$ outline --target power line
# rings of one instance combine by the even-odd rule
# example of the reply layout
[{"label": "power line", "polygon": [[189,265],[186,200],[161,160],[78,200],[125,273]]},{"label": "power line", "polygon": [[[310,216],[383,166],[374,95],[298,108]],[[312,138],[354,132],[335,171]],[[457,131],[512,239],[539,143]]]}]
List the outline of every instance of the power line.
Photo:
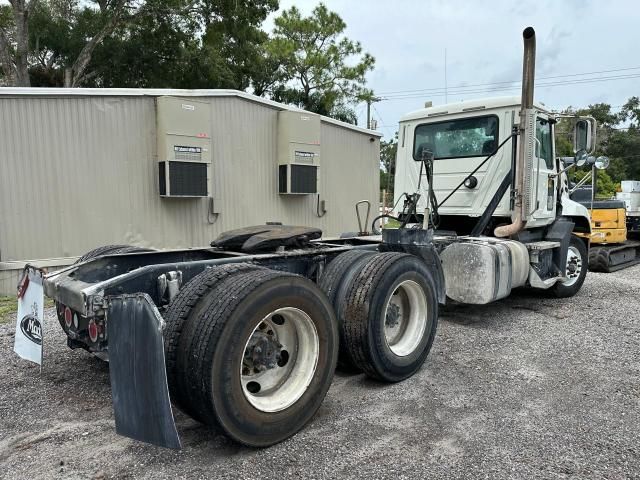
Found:
[{"label": "power line", "polygon": [[[636,70],[640,69],[640,65],[636,67],[631,67],[607,70],[596,71],[571,74],[549,76],[537,77],[536,80],[544,80],[562,78],[573,77],[587,75],[592,75],[604,73],[612,73],[616,72]],[[505,81],[485,83],[475,84],[464,84],[448,88],[452,89],[487,86],[508,85],[515,83],[520,83],[520,80],[513,80],[511,81]],[[377,93],[381,95],[390,95],[408,93],[416,93],[434,91],[442,91],[446,89],[440,88],[428,88],[424,89],[404,90],[381,92]]]},{"label": "power line", "polygon": [[[546,88],[558,86],[576,85],[630,79],[640,78],[640,74],[632,75],[614,76],[591,79],[586,79],[570,81],[561,81],[537,84],[535,88]],[[501,87],[478,89],[464,90],[460,90],[453,92],[449,91],[447,95],[463,95],[480,93],[513,91],[521,89],[515,85],[514,87]],[[440,93],[416,94],[406,94],[402,95],[386,96],[381,99],[385,101],[418,98],[424,98],[425,96],[434,97],[440,97],[445,96],[445,92]]]},{"label": "power line", "polygon": [[386,129],[387,128],[388,128],[385,124],[386,124],[382,118],[382,117],[378,111],[374,104],[372,105],[374,112],[375,112],[382,123],[383,126],[384,124]]},{"label": "power line", "polygon": [[[640,77],[640,73],[634,74],[602,77],[590,79],[582,79],[567,81],[560,81],[541,83],[535,85],[536,88],[543,87],[580,84],[623,79],[631,79]],[[519,90],[520,86],[512,86],[508,87],[493,87],[478,89],[465,89],[457,90],[455,94],[480,93],[494,91]],[[424,95],[410,94],[386,96],[385,99],[408,98],[424,97]],[[435,93],[428,95],[432,96],[443,96],[443,93]]]}]

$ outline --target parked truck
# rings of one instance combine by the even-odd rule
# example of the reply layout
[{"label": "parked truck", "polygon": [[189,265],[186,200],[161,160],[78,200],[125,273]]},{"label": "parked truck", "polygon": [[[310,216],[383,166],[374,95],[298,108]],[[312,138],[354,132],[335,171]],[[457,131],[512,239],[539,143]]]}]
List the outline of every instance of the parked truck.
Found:
[{"label": "parked truck", "polygon": [[[402,119],[396,187],[403,205],[395,212],[401,228],[384,230],[381,235],[326,239],[318,228],[275,225],[250,227],[222,234],[210,247],[186,250],[150,251],[124,246],[105,246],[88,253],[75,265],[44,276],[44,292],[56,302],[59,319],[71,348],[82,348],[109,361],[116,430],[129,437],[167,447],[181,446],[170,403],[200,422],[220,427],[232,440],[261,448],[282,441],[301,429],[316,413],[331,383],[336,364],[384,382],[398,382],[411,376],[425,363],[436,334],[439,307],[448,299],[471,304],[483,304],[503,298],[516,287],[531,287],[565,298],[577,293],[585,279],[589,241],[576,234],[591,232],[587,208],[568,199],[566,178],[554,156],[553,114],[533,100],[536,35],[531,27],[524,31],[523,97],[518,101],[470,102],[419,111]],[[590,143],[585,140],[575,155],[583,163]]]}]

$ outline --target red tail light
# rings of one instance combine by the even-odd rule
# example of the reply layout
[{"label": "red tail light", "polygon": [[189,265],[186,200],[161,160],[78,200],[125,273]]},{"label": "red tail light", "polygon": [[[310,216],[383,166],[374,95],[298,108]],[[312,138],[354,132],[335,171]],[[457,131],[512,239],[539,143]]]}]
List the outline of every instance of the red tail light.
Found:
[{"label": "red tail light", "polygon": [[90,340],[95,343],[97,341],[98,337],[98,327],[93,319],[89,321],[88,327],[88,331]]},{"label": "red tail light", "polygon": [[73,320],[73,314],[72,310],[68,307],[64,307],[64,315],[65,325],[69,328],[71,327]]}]

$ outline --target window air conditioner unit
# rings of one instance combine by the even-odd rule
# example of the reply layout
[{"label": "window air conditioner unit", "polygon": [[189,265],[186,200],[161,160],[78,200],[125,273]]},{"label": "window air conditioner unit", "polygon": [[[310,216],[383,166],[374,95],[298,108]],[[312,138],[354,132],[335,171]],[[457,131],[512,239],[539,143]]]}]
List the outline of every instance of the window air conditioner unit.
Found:
[{"label": "window air conditioner unit", "polygon": [[163,197],[210,197],[209,186],[211,182],[210,174],[211,164],[211,127],[208,103],[187,98],[181,98],[165,96],[157,98],[157,134],[159,163],[158,168],[159,193]]},{"label": "window air conditioner unit", "polygon": [[280,194],[313,194],[318,193],[320,154],[320,116],[302,111],[291,111],[285,110],[278,113],[278,186]]}]

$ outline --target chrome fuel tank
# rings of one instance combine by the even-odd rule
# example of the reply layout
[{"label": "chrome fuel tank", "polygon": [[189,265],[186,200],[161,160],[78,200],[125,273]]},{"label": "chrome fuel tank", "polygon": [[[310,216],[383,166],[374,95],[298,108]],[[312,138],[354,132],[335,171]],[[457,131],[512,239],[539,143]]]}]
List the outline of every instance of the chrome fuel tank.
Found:
[{"label": "chrome fuel tank", "polygon": [[529,270],[529,257],[528,252],[524,244],[515,241],[478,237],[468,237],[446,247],[441,254],[441,258],[445,279],[447,296],[453,300],[468,304],[485,304],[508,296],[512,289],[525,284]]}]

